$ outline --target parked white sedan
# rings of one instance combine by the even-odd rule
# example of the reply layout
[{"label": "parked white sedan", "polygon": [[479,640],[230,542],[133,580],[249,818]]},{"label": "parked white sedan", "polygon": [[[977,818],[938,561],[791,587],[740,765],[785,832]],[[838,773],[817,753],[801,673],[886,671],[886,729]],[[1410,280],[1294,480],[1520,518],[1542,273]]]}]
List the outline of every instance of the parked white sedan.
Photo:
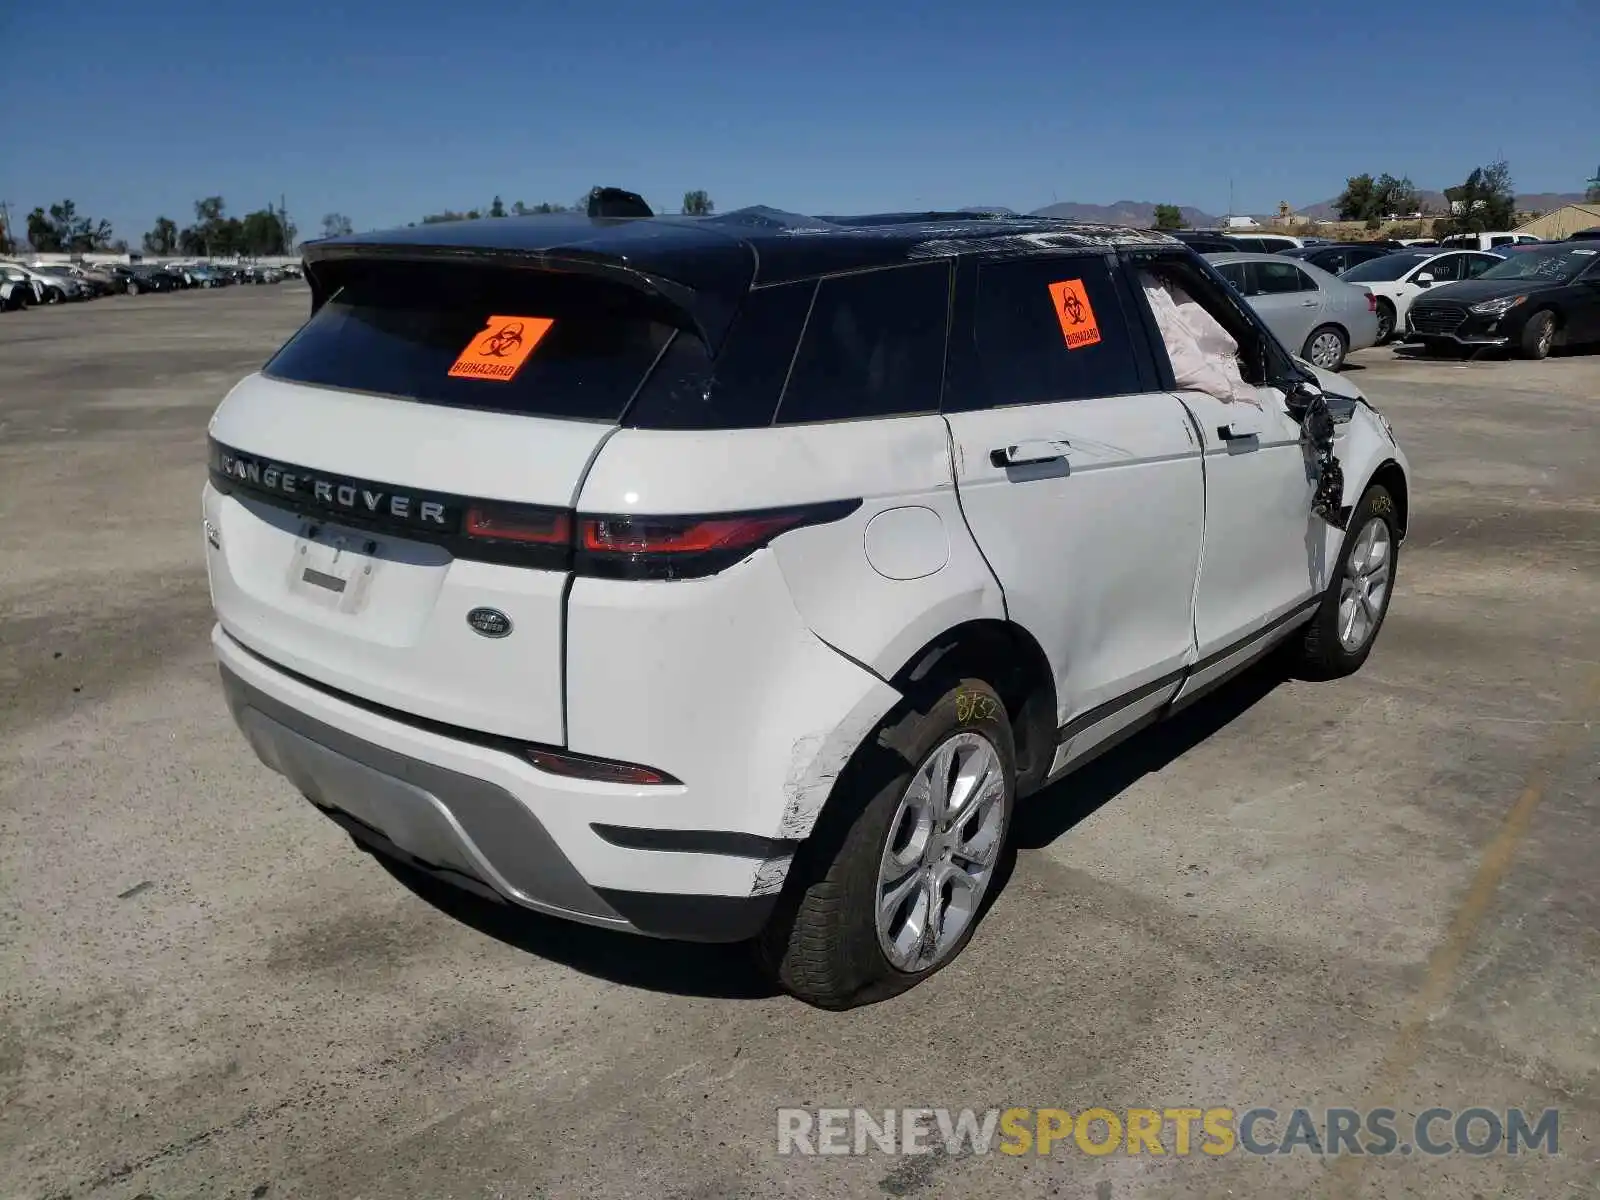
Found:
[{"label": "parked white sedan", "polygon": [[1398,252],[1355,265],[1338,276],[1341,280],[1364,287],[1375,296],[1378,320],[1377,344],[1383,344],[1405,325],[1406,317],[1414,300],[1432,286],[1475,278],[1504,258],[1500,252],[1424,250]]}]

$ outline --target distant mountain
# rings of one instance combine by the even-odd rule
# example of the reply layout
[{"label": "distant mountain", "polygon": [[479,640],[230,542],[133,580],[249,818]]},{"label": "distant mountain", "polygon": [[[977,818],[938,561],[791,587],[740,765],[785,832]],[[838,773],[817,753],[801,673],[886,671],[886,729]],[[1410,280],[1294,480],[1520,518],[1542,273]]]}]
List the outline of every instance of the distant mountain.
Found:
[{"label": "distant mountain", "polygon": [[[1583,193],[1529,193],[1516,196],[1516,209],[1520,212],[1540,211],[1548,212],[1569,204],[1582,203],[1585,199]],[[1316,220],[1337,220],[1337,197],[1297,210],[1300,214]],[[1448,200],[1442,192],[1419,190],[1419,196],[1426,210],[1433,213],[1447,213],[1449,208]]]},{"label": "distant mountain", "polygon": [[[1108,205],[1085,204],[1072,202],[1056,203],[1034,211],[1033,215],[1065,218],[1090,222],[1147,227],[1154,223],[1155,202],[1120,200]],[[1193,228],[1219,224],[1220,219],[1194,207],[1179,206],[1186,223]]]}]

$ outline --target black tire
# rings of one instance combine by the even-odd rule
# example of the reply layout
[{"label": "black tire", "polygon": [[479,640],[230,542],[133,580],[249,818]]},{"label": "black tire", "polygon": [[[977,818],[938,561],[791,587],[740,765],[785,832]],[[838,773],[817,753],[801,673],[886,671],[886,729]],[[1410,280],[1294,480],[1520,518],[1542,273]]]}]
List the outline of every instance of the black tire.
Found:
[{"label": "black tire", "polygon": [[[1397,577],[1400,544],[1394,499],[1386,487],[1374,484],[1368,488],[1353,511],[1329,586],[1297,646],[1298,672],[1304,678],[1327,680],[1354,674],[1364,664],[1382,628]],[[1360,645],[1351,650],[1340,639],[1341,595],[1351,557],[1368,523],[1376,520],[1383,523],[1388,533],[1387,582],[1376,620]]]},{"label": "black tire", "polygon": [[[967,945],[1003,877],[1015,795],[1015,750],[1010,722],[1000,697],[986,682],[966,678],[947,690],[903,703],[870,735],[835,785],[835,795],[795,860],[783,894],[757,945],[763,965],[785,991],[815,1006],[838,1011],[880,1001],[907,990],[952,962]],[[921,970],[906,972],[891,964],[879,943],[876,916],[880,867],[901,801],[917,770],[948,737],[972,732],[986,739],[997,753],[1004,778],[999,850],[983,897],[961,935],[941,957]]]},{"label": "black tire", "polygon": [[[1333,325],[1323,325],[1312,330],[1302,348],[1301,357],[1317,366],[1329,371],[1337,371],[1343,366],[1348,350],[1348,338],[1342,329]],[[1312,344],[1325,335],[1331,335],[1337,339],[1338,348],[1336,360],[1330,365],[1326,363],[1318,363],[1312,356]]]},{"label": "black tire", "polygon": [[1553,349],[1558,331],[1556,315],[1548,309],[1533,314],[1525,324],[1518,345],[1518,352],[1521,357],[1534,360],[1546,359]]},{"label": "black tire", "polygon": [[130,280],[126,287],[126,294],[133,296],[140,294],[141,289],[138,283]]},{"label": "black tire", "polygon": [[50,305],[63,303],[65,300],[65,294],[61,289],[52,287],[45,290],[44,303]]},{"label": "black tire", "polygon": [[1378,317],[1378,333],[1375,345],[1381,346],[1392,340],[1396,331],[1396,313],[1393,303],[1386,298],[1379,297],[1376,302],[1376,309]]}]

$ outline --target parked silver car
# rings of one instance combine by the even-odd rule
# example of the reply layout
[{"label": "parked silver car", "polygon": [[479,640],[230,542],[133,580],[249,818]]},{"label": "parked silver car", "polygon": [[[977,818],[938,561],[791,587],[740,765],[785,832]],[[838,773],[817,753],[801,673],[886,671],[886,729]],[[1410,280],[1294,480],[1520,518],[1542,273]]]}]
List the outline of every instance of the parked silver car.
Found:
[{"label": "parked silver car", "polygon": [[1287,349],[1324,370],[1339,370],[1348,352],[1376,345],[1379,326],[1375,297],[1366,289],[1346,282],[1309,263],[1274,254],[1216,253],[1204,256],[1251,305]]}]

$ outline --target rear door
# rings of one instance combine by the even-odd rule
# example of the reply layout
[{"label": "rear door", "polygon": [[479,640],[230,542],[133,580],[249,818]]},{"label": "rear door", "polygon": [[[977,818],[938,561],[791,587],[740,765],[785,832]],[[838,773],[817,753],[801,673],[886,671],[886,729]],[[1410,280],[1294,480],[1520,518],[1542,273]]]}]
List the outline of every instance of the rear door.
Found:
[{"label": "rear door", "polygon": [[263,370],[235,387],[213,417],[211,479],[204,509],[214,604],[224,630],[262,658],[358,698],[473,730],[547,742],[562,742],[562,608],[570,561],[569,510],[589,464],[665,347],[684,331],[666,310],[630,288],[583,275],[461,266],[387,266],[347,270],[336,292]]},{"label": "rear door", "polygon": [[1314,280],[1291,259],[1251,261],[1248,273],[1251,282],[1250,303],[1292,352],[1299,352],[1309,334],[1322,320],[1323,297]]},{"label": "rear door", "polygon": [[1161,706],[1172,695],[1192,643],[1191,603],[1201,543],[1204,504],[1199,445],[1180,402],[1155,388],[1142,329],[1130,329],[1110,258],[1092,254],[964,264],[958,288],[944,406],[954,441],[956,476],[966,520],[1002,587],[1009,616],[1036,637],[1054,672],[1063,742],[1055,767]]},{"label": "rear door", "polygon": [[1574,343],[1600,342],[1600,254],[1583,249],[1573,251],[1574,257],[1589,258],[1589,265],[1567,290],[1569,299],[1567,300],[1568,340]]}]

